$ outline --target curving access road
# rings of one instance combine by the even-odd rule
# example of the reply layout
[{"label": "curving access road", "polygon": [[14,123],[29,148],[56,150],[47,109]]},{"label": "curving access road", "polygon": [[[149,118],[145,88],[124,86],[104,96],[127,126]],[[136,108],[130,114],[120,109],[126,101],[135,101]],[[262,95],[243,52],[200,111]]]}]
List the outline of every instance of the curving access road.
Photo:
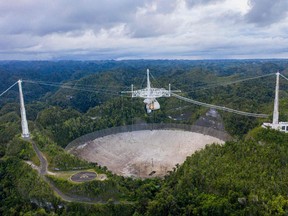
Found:
[{"label": "curving access road", "polygon": [[[97,200],[93,200],[93,199],[87,197],[73,196],[74,197],[65,194],[58,189],[54,184],[54,183],[49,180],[46,176],[48,169],[48,164],[47,160],[40,150],[39,149],[33,140],[29,140],[32,144],[34,150],[40,162],[40,169],[38,170],[40,175],[43,179],[46,183],[47,182],[51,189],[63,200],[69,202],[78,202],[92,204],[97,204],[101,203],[104,204],[105,202]],[[114,202],[114,204],[121,203],[119,202]]]}]

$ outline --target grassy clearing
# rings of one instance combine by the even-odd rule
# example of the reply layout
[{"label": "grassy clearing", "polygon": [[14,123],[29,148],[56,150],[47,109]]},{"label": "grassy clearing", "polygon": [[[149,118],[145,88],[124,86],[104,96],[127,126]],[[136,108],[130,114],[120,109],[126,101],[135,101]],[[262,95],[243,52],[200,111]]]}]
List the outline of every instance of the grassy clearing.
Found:
[{"label": "grassy clearing", "polygon": [[95,180],[102,181],[107,179],[107,176],[104,174],[99,174],[93,169],[86,169],[82,170],[78,170],[64,171],[57,171],[50,174],[57,178],[61,180],[66,180],[73,183],[78,184],[85,183],[83,182],[75,182],[71,180],[71,176],[80,172],[95,172],[97,175],[97,177],[91,181]]}]

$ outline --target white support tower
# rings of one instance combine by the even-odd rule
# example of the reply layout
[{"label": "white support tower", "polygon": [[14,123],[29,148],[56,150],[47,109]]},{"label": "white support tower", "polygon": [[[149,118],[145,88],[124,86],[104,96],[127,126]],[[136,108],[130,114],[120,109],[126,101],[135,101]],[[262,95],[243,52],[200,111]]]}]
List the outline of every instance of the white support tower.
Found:
[{"label": "white support tower", "polygon": [[22,133],[22,137],[26,139],[29,139],[30,137],[28,126],[28,122],[27,121],[25,108],[23,95],[22,88],[22,80],[18,80],[19,93],[20,97],[20,105],[21,119]]},{"label": "white support tower", "polygon": [[266,127],[265,128],[269,127],[273,129],[282,131],[287,132],[288,132],[288,122],[279,122],[279,76],[281,75],[278,70],[278,72],[276,74],[276,80],[275,95],[274,104],[273,119],[272,123],[263,123],[262,127]]},{"label": "white support tower", "polygon": [[280,76],[279,70],[276,74],[276,83],[275,92],[274,107],[273,116],[273,120],[272,124],[274,125],[278,125],[279,123],[279,109],[278,111],[279,107],[279,74]]}]

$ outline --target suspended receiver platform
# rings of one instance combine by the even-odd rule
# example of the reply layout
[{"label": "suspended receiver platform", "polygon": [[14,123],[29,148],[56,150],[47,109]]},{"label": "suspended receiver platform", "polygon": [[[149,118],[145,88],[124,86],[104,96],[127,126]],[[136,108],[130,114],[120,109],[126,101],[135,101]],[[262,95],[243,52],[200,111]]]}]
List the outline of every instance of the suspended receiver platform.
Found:
[{"label": "suspended receiver platform", "polygon": [[167,90],[163,88],[153,88],[151,87],[150,78],[150,73],[148,68],[147,70],[147,87],[143,89],[135,90],[133,84],[131,86],[131,91],[123,91],[120,93],[131,93],[132,98],[138,97],[139,98],[144,98],[145,107],[147,112],[147,113],[151,113],[152,111],[160,109],[160,105],[156,98],[165,97],[171,97],[171,93],[174,92],[182,92],[179,90],[175,90],[171,91],[171,86],[169,83],[169,89]]}]

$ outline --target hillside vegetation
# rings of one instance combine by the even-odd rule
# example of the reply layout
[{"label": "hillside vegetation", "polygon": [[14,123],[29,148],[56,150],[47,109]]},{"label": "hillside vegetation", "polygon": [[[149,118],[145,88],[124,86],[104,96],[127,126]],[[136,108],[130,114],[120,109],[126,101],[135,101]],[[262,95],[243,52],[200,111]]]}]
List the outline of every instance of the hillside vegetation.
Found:
[{"label": "hillside vegetation", "polygon": [[288,212],[288,199],[287,195],[288,185],[288,167],[287,169],[288,160],[287,156],[288,150],[288,135],[277,131],[258,128],[251,132],[246,140],[234,141],[226,142],[224,146],[215,145],[211,145],[187,158],[184,164],[181,166],[167,178],[161,190],[152,201],[148,204],[148,215],[286,215]]},{"label": "hillside vegetation", "polygon": [[[65,152],[63,148],[74,139],[87,133],[106,128],[137,123],[176,123],[193,124],[207,109],[180,101],[175,98],[160,98],[161,109],[149,115],[145,113],[143,99],[131,99],[129,95],[121,95],[120,91],[129,90],[132,83],[138,88],[145,87],[145,71],[148,67],[152,73],[152,84],[156,87],[168,87],[168,83],[172,83],[172,89],[182,89],[182,95],[199,101],[220,105],[248,112],[272,114],[275,84],[275,76],[241,82],[230,85],[224,84],[238,80],[273,73],[279,70],[285,75],[288,62],[284,60],[216,61],[142,61],[43,62],[0,62],[0,71],[4,78],[0,80],[0,89],[4,90],[20,78],[39,81],[69,85],[75,89],[66,89],[53,86],[24,82],[23,87],[29,126],[33,139],[48,160],[50,172],[89,169],[107,175],[108,179],[102,182],[94,181],[78,184],[56,176],[48,176],[49,180],[64,193],[71,196],[84,197],[98,201],[98,204],[76,203],[69,203],[62,200],[54,194],[50,187],[26,161],[39,165],[40,163],[30,143],[20,139],[21,127],[17,87],[0,98],[0,215],[140,215],[288,215],[287,172],[288,135],[280,132],[259,128],[263,121],[268,122],[272,119],[258,119],[220,112],[225,124],[225,129],[234,137],[234,141],[230,141],[221,146],[213,144],[187,158],[184,164],[178,165],[163,179],[148,179],[144,180],[127,178],[114,175],[104,167],[81,160]],[[280,80],[280,121],[288,121],[288,115],[286,98],[288,86],[288,82]],[[90,92],[75,90],[89,86]]]}]

